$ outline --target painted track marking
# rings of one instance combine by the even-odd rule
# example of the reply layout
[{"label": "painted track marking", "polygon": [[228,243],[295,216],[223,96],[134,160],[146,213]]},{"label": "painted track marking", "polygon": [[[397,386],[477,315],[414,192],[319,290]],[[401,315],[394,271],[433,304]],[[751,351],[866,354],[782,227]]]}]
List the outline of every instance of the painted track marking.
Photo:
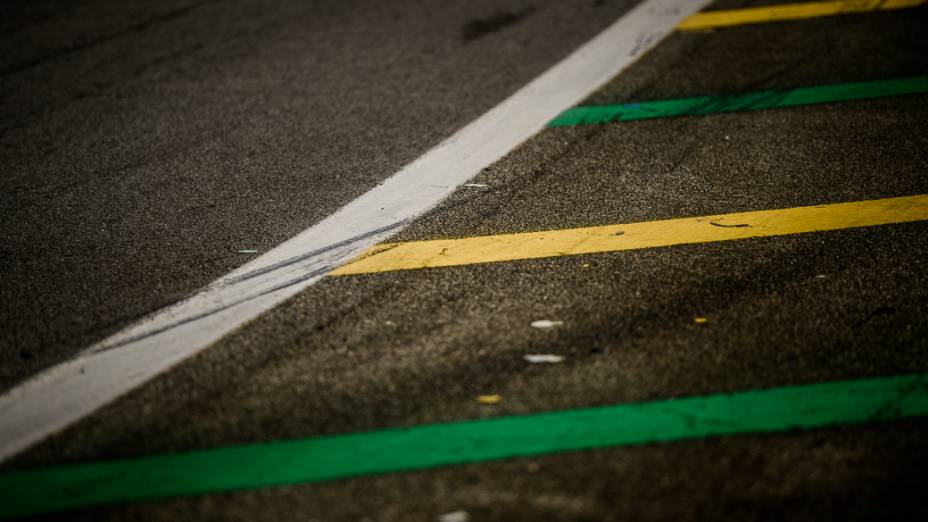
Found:
[{"label": "painted track marking", "polygon": [[883,10],[891,10],[915,7],[925,4],[926,0],[845,0],[835,1],[811,2],[703,12],[694,14],[676,27],[678,31],[703,30],[749,24],[799,20],[855,13],[859,13]]},{"label": "painted track marking", "polygon": [[550,127],[585,125],[621,121],[633,121],[647,119],[749,111],[870,99],[928,93],[928,75],[903,78],[827,85],[696,97],[599,106],[579,106],[567,110],[549,123]]},{"label": "painted track marking", "polygon": [[928,416],[928,373],[812,384],[733,393],[438,424],[221,448],[192,452],[7,473],[0,476],[0,517],[10,517],[94,505],[303,483],[551,453],[749,433],[776,432]]},{"label": "painted track marking", "polygon": [[442,239],[377,245],[349,263],[330,273],[335,276],[464,265],[598,253],[806,233],[928,220],[928,194],[866,201],[727,214],[614,225],[473,237],[460,239]]},{"label": "painted track marking", "polygon": [[326,219],[228,275],[217,280],[192,297],[156,313],[97,344],[78,357],[48,369],[0,396],[0,462],[76,421],[200,351],[238,327],[319,280],[327,272],[401,229],[407,222],[436,205],[460,185],[544,128],[548,121],[588,96],[657,44],[684,18],[707,5],[709,0],[645,0],[597,36],[517,92],[379,185]]}]

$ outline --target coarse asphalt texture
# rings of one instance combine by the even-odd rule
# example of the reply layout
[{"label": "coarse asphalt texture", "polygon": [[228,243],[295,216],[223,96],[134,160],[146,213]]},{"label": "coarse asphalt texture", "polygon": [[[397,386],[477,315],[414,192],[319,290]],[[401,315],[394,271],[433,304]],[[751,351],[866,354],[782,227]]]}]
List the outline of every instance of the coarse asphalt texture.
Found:
[{"label": "coarse asphalt texture", "polygon": [[2,195],[0,311],[0,389],[5,389],[150,313],[179,300],[253,257],[238,250],[265,251],[317,222],[371,188],[481,114],[594,36],[628,9],[633,2],[482,1],[453,4],[417,0],[278,2],[232,0],[220,2],[133,2],[116,7],[109,2],[32,2],[2,7],[3,52],[0,73]]},{"label": "coarse asphalt texture", "polygon": [[[410,2],[217,3],[113,7],[89,4],[86,20],[53,7],[22,12],[18,39],[46,33],[48,51],[9,55],[0,84],[4,96],[3,181],[3,381],[7,387],[141,316],[188,293],[242,262],[238,248],[266,249],[331,213],[493,105],[627,11],[630,2],[470,2],[465,5]],[[6,464],[10,470],[420,424],[928,371],[928,222],[581,256],[327,278],[174,369]],[[472,520],[690,520],[717,519],[882,520],[903,517],[923,505],[928,420],[912,419],[856,426],[602,449],[319,483],[75,510],[67,520],[436,520],[440,514],[464,509]],[[407,241],[577,227],[810,205],[928,193],[928,95],[910,96],[765,111],[547,129],[483,172],[466,186],[393,239]],[[928,72],[928,8],[920,8],[674,34],[584,103],[605,104],[911,76]],[[562,354],[562,364],[531,365],[525,353]],[[539,318],[564,322],[550,331],[530,327]],[[490,407],[474,401],[482,394],[499,394],[503,401]],[[712,9],[776,3],[725,1]]]}]

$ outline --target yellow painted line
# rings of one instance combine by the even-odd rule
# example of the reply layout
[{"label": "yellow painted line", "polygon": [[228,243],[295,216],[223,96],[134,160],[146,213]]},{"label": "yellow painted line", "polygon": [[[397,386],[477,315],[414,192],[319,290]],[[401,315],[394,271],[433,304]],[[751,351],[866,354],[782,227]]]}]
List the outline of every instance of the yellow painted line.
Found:
[{"label": "yellow painted line", "polygon": [[677,26],[677,30],[702,30],[747,24],[797,20],[854,13],[915,7],[924,4],[927,0],[844,0],[800,3],[738,9],[700,12],[689,17]]},{"label": "yellow painted line", "polygon": [[451,266],[609,252],[669,246],[826,231],[928,220],[928,194],[866,201],[675,219],[647,222],[455,239],[434,240],[376,245],[353,261],[333,271],[329,275],[344,275]]}]

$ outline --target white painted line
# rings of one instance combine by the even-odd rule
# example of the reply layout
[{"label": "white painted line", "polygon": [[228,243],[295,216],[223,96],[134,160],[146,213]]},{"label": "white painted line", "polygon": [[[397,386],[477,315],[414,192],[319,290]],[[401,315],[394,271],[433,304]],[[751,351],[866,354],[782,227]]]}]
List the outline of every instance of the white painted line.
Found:
[{"label": "white painted line", "polygon": [[330,217],[210,285],[191,298],[160,311],[92,347],[74,359],[44,371],[0,397],[0,462],[71,424],[200,351],[238,327],[320,279],[326,272],[400,230],[404,225],[448,196],[453,190],[545,127],[546,123],[593,92],[669,34],[678,23],[710,0],[646,0],[582,47],[478,119]]}]

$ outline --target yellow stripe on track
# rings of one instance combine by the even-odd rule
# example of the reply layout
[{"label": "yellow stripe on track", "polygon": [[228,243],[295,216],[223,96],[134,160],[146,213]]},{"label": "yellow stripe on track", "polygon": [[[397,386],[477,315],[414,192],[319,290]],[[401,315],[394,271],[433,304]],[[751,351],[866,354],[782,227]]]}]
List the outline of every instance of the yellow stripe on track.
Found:
[{"label": "yellow stripe on track", "polygon": [[882,10],[888,10],[914,7],[924,4],[927,0],[847,0],[800,3],[738,9],[701,12],[691,16],[677,26],[677,30],[703,30],[737,25],[794,20]]},{"label": "yellow stripe on track", "polygon": [[329,275],[344,275],[464,265],[628,250],[835,230],[928,220],[928,194],[877,200],[675,219],[637,223],[465,238],[384,244],[373,247],[353,261],[333,271]]}]

